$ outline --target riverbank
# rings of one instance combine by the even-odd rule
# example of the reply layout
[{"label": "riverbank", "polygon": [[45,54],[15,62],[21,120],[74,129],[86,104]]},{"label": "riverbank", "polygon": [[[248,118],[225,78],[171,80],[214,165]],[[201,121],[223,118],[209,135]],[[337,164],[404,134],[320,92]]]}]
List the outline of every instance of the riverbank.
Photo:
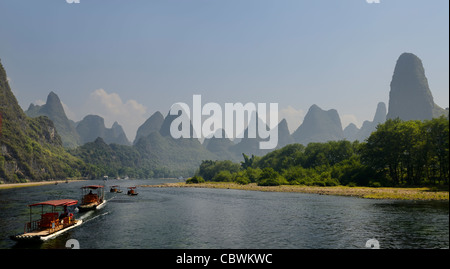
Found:
[{"label": "riverbank", "polygon": [[169,183],[158,185],[142,185],[139,187],[168,188],[166,187],[191,188],[211,188],[232,189],[269,192],[292,192],[307,193],[325,195],[330,195],[347,196],[370,199],[381,199],[404,200],[432,200],[449,201],[449,191],[435,191],[427,187],[419,188],[383,188],[361,187],[353,187],[339,186],[329,187],[309,186],[293,185],[271,186],[259,186],[254,183],[246,185],[242,185],[234,183],[224,182],[210,182],[194,184],[187,184],[183,181],[178,183]]},{"label": "riverbank", "polygon": [[[3,189],[19,188],[26,187],[30,187],[46,185],[65,184],[66,182],[66,180],[57,180],[55,181],[50,181],[30,182],[20,183],[4,184],[0,184],[0,190]],[[75,180],[68,180],[67,183],[82,181],[84,181],[85,180],[77,179]]]}]

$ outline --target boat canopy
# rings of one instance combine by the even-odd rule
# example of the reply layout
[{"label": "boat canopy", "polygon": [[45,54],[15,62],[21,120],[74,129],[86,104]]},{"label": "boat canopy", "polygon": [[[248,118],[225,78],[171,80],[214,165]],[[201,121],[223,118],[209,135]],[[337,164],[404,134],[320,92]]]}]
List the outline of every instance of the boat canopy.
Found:
[{"label": "boat canopy", "polygon": [[104,188],[104,186],[100,185],[90,185],[88,186],[83,186],[82,189],[93,189]]},{"label": "boat canopy", "polygon": [[77,204],[78,202],[77,200],[69,199],[63,199],[61,200],[52,200],[44,202],[37,203],[29,205],[29,207],[41,205],[48,205],[56,207],[57,206],[69,206]]}]

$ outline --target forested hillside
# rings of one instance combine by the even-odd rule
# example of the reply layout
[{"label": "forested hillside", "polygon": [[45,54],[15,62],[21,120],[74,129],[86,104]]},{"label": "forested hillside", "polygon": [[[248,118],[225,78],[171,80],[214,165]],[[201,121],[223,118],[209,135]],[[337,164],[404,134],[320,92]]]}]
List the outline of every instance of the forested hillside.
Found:
[{"label": "forested hillside", "polygon": [[0,181],[5,182],[22,182],[29,179],[34,180],[41,180],[60,179],[70,177],[90,176],[88,166],[81,160],[71,155],[64,150],[61,139],[56,130],[52,121],[46,117],[29,118],[25,114],[18,103],[10,88],[5,71],[2,64],[0,62],[0,112],[2,119],[0,138]]}]

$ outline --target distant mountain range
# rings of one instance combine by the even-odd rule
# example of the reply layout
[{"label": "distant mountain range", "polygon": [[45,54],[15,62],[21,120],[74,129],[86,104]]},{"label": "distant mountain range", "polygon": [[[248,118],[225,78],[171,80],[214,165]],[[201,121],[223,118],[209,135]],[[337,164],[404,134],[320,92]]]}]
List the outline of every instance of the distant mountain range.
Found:
[{"label": "distant mountain range", "polygon": [[100,136],[108,144],[113,143],[123,145],[132,145],[127,138],[123,129],[116,121],[111,128],[106,128],[102,117],[95,115],[88,115],[79,122],[75,123],[74,121],[68,119],[66,115],[61,102],[58,96],[54,92],[50,92],[47,98],[47,102],[42,106],[31,104],[25,113],[30,117],[46,116],[47,117],[54,122],[56,128],[61,137],[64,147],[69,148],[74,148],[89,142],[92,142]]},{"label": "distant mountain range", "polygon": [[[1,90],[0,109],[3,127],[6,131],[1,138],[0,178],[10,180],[15,177],[42,178],[52,174],[49,168],[42,164],[39,156],[29,154],[37,154],[39,147],[48,148],[61,154],[68,154],[61,147],[71,148],[70,152],[73,156],[63,158],[73,158],[69,163],[77,162],[77,158],[100,167],[120,167],[140,169],[145,175],[146,171],[161,171],[166,175],[167,170],[188,174],[193,172],[204,159],[242,161],[242,154],[251,155],[265,155],[269,150],[259,150],[259,138],[252,139],[247,138],[232,140],[224,137],[205,139],[203,143],[194,138],[173,139],[170,134],[170,125],[177,116],[169,115],[165,117],[159,112],[155,113],[139,127],[133,143],[128,140],[122,128],[116,121],[110,129],[105,126],[103,117],[88,114],[82,121],[76,123],[67,118],[59,98],[53,91],[48,95],[46,104],[40,106],[32,104],[24,114],[9,88],[5,72],[1,66],[0,81]],[[361,128],[351,124],[343,128],[338,112],[334,109],[324,110],[315,104],[311,106],[297,130],[290,134],[286,120],[281,120],[278,125],[278,148],[294,143],[306,144],[314,142],[324,142],[335,140],[363,141],[376,129],[377,125],[390,118],[425,120],[444,115],[448,116],[448,109],[442,109],[434,103],[422,63],[418,57],[410,53],[404,53],[398,59],[392,79],[389,97],[389,110],[383,102],[378,103],[373,120],[364,122]],[[25,146],[16,148],[18,142]],[[24,160],[24,156],[28,156],[31,160]],[[80,163],[73,166],[84,166]],[[16,138],[11,133],[17,133]]]}]

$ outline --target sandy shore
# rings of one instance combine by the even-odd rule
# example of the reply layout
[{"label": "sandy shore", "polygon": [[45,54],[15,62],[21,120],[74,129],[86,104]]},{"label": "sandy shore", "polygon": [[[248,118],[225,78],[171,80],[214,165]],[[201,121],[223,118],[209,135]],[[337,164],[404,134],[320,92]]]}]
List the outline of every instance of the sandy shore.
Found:
[{"label": "sandy shore", "polygon": [[382,188],[360,187],[347,187],[343,186],[329,187],[307,186],[292,185],[274,186],[258,186],[255,184],[241,185],[234,183],[210,182],[198,184],[187,184],[183,182],[178,183],[169,183],[158,185],[142,185],[139,187],[151,187],[155,188],[168,187],[209,188],[234,189],[255,191],[272,192],[294,192],[327,195],[350,196],[355,197],[373,199],[384,199],[407,200],[436,200],[449,201],[449,191],[433,191],[429,188]]},{"label": "sandy shore", "polygon": [[[66,183],[66,181],[64,180],[58,180],[56,181],[51,181],[33,182],[22,183],[4,184],[0,184],[0,189],[7,189],[14,188],[29,187],[47,185],[52,185]],[[82,180],[69,180],[68,183],[80,181],[84,181]]]}]

